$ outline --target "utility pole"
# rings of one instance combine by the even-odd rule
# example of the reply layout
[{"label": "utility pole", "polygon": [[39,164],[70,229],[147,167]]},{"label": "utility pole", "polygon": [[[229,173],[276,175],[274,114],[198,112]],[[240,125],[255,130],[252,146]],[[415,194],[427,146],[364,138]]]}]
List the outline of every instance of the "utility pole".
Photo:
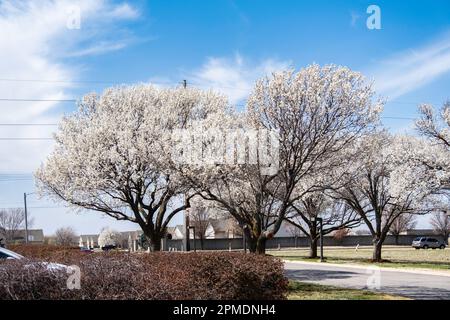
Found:
[{"label": "utility pole", "polygon": [[317,219],[320,224],[320,262],[324,262],[323,249],[323,219],[321,218],[317,218]]},{"label": "utility pole", "polygon": [[314,223],[316,229],[317,227],[317,223],[319,223],[320,227],[319,231],[320,239],[320,262],[324,262],[323,249],[323,219],[319,217],[313,217],[311,221]]},{"label": "utility pole", "polygon": [[190,251],[190,229],[189,222],[190,224],[189,217],[189,216],[187,212],[185,212],[185,251]]},{"label": "utility pole", "polygon": [[[185,222],[185,240],[184,238],[185,246],[185,250],[186,252],[190,251],[190,225],[188,209],[185,209],[184,211],[185,219],[184,224]],[[182,83],[184,89],[186,89],[187,85],[187,80],[183,80]],[[194,247],[195,245],[195,232],[194,234]],[[187,198],[186,192],[184,195],[185,199]]]},{"label": "utility pole", "polygon": [[247,248],[246,233],[246,229],[249,227],[246,225],[244,225],[242,229],[243,231],[242,230],[243,243],[243,247],[244,253],[247,253]]},{"label": "utility pole", "polygon": [[191,230],[192,228],[193,232],[193,238],[194,252],[196,252],[196,239],[195,226],[189,226],[189,230]]},{"label": "utility pole", "polygon": [[28,226],[27,209],[27,195],[28,194],[24,193],[24,205],[25,223],[25,243],[28,244]]}]

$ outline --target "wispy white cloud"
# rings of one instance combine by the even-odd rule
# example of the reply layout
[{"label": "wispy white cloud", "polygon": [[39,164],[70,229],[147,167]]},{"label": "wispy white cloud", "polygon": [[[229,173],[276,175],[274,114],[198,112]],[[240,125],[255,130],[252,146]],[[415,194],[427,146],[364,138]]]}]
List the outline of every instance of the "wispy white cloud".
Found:
[{"label": "wispy white cloud", "polygon": [[140,16],[140,12],[135,8],[131,6],[127,3],[123,3],[115,7],[109,14],[110,16],[114,18],[129,19],[134,19],[139,17]]},{"label": "wispy white cloud", "polygon": [[125,48],[128,45],[124,42],[101,42],[97,44],[94,44],[93,46],[81,49],[81,50],[70,53],[69,56],[74,57],[79,57],[89,55],[97,55],[104,54],[108,52],[115,51]]},{"label": "wispy white cloud", "polygon": [[[120,20],[136,17],[138,12],[127,4],[116,4],[108,0],[54,1],[49,0],[33,1],[0,1],[0,98],[31,99],[67,99],[72,85],[69,81],[76,80],[79,75],[76,66],[68,64],[64,58],[69,57],[103,53],[123,48],[127,43],[120,32]],[[0,172],[32,172],[52,149],[52,141],[22,141],[0,140]],[[45,101],[39,102],[14,102],[0,101],[0,123],[56,123],[61,115],[56,102]],[[16,127],[0,126],[0,138],[31,138],[50,137],[54,127],[41,126],[29,127]],[[80,29],[67,29],[67,22],[74,6],[79,9],[81,20]],[[42,82],[4,81],[4,79],[16,79],[67,80],[67,82]],[[119,39],[114,39],[116,33]]]},{"label": "wispy white cloud", "polygon": [[394,55],[387,59],[380,62],[375,69],[369,72],[374,78],[377,91],[391,99],[396,98],[430,83],[450,71],[450,35],[447,36],[426,46],[408,50]]},{"label": "wispy white cloud", "polygon": [[256,80],[261,77],[269,74],[277,70],[289,68],[292,62],[279,60],[270,58],[263,60],[258,63],[251,63],[246,60],[239,54],[235,54],[234,58],[214,57],[208,58],[204,64],[198,69],[187,73],[186,78],[190,80],[193,84],[199,87],[216,89],[226,94],[232,103],[237,103],[243,101],[249,94]]}]

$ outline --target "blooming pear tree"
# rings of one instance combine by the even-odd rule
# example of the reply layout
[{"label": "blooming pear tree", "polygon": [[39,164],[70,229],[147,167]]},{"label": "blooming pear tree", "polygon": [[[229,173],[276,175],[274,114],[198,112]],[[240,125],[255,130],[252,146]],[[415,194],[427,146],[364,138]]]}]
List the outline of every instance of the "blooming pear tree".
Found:
[{"label": "blooming pear tree", "polygon": [[160,250],[161,240],[165,233],[168,224],[176,214],[188,208],[190,199],[194,194],[186,195],[190,187],[178,173],[178,168],[184,164],[173,160],[173,131],[195,127],[199,121],[206,121],[215,114],[218,118],[229,107],[226,98],[221,95],[191,88],[157,88],[150,85],[135,85],[137,86],[109,88],[100,96],[93,94],[85,96],[79,105],[79,110],[72,115],[64,117],[55,136],[56,144],[54,151],[36,173],[37,186],[41,194],[69,204],[76,208],[100,212],[116,219],[130,221],[138,224],[150,240],[152,250]]},{"label": "blooming pear tree", "polygon": [[[449,159],[450,157],[450,102],[446,102],[437,115],[435,109],[430,104],[424,104],[419,107],[419,111],[421,115],[420,119],[416,121],[416,127],[421,134],[426,137],[435,144],[441,146],[443,150],[440,152],[446,152]],[[443,183],[443,189],[450,189],[450,180],[448,180]],[[442,166],[434,169],[440,169],[449,172],[450,170],[450,166]],[[429,166],[433,166],[432,162]]]},{"label": "blooming pear tree", "polygon": [[425,136],[434,139],[434,141],[446,147],[450,152],[450,102],[446,102],[441,109],[438,115],[436,115],[436,112],[432,106],[428,104],[424,104],[419,107],[419,111],[421,115],[420,119],[416,121],[416,126],[421,133]]},{"label": "blooming pear tree", "polygon": [[366,83],[362,75],[345,67],[312,65],[296,73],[292,70],[277,72],[258,81],[249,97],[245,114],[241,116],[247,126],[255,130],[263,129],[277,133],[279,144],[277,155],[276,171],[268,174],[260,170],[258,163],[252,166],[246,165],[218,172],[203,185],[202,196],[206,199],[215,201],[237,219],[246,234],[251,251],[264,254],[266,241],[276,234],[294,202],[313,189],[297,192],[301,183],[312,176],[324,174],[331,166],[339,166],[337,154],[353,141],[373,128],[382,105],[374,100],[374,93],[370,84]]},{"label": "blooming pear tree", "polygon": [[118,232],[108,228],[104,228],[100,233],[98,239],[98,244],[100,248],[102,248],[115,247],[119,245],[121,240],[121,234]]},{"label": "blooming pear tree", "polygon": [[442,171],[430,169],[429,163],[441,164],[449,161],[427,142],[416,138],[405,136],[392,136],[385,132],[378,132],[361,139],[354,145],[359,151],[360,156],[354,160],[353,177],[348,183],[334,191],[334,196],[338,199],[345,201],[355,212],[359,214],[369,230],[373,238],[373,261],[382,261],[382,245],[393,225],[402,215],[430,213],[435,205],[433,195],[441,187]]}]

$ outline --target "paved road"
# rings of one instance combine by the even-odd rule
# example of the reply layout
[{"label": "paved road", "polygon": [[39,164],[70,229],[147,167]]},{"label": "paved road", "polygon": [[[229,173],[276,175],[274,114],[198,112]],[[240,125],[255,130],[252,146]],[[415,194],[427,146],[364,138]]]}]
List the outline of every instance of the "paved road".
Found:
[{"label": "paved road", "polygon": [[[377,284],[376,272],[363,267],[332,266],[315,263],[309,263],[285,262],[286,275],[290,279],[320,284],[359,289],[368,289],[368,279],[370,284]],[[400,271],[388,271],[385,269],[379,269],[379,278],[380,288],[373,290],[391,294],[398,295],[416,299],[450,299],[450,276],[422,274],[418,273]]]}]

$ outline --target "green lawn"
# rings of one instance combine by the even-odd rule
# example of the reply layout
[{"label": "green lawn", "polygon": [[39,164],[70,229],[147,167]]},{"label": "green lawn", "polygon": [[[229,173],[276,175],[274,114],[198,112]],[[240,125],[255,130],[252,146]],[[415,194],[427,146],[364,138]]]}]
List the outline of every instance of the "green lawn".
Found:
[{"label": "green lawn", "polygon": [[[383,249],[382,258],[387,261],[380,263],[375,264],[383,267],[406,268],[418,268],[429,269],[450,270],[450,249],[446,249],[442,250],[438,249],[434,250],[430,249],[426,250],[422,249],[420,251],[410,247],[390,246],[385,246]],[[324,247],[324,255],[327,262],[332,263],[374,264],[371,261],[372,251],[372,247],[359,247],[358,249],[346,247]],[[299,261],[318,261],[317,259],[308,259],[308,248],[298,248],[300,249],[280,250],[270,250],[266,253],[288,260]]]},{"label": "green lawn", "polygon": [[407,300],[407,298],[378,293],[367,290],[349,289],[308,283],[296,281],[290,281],[288,299],[291,300]]}]

